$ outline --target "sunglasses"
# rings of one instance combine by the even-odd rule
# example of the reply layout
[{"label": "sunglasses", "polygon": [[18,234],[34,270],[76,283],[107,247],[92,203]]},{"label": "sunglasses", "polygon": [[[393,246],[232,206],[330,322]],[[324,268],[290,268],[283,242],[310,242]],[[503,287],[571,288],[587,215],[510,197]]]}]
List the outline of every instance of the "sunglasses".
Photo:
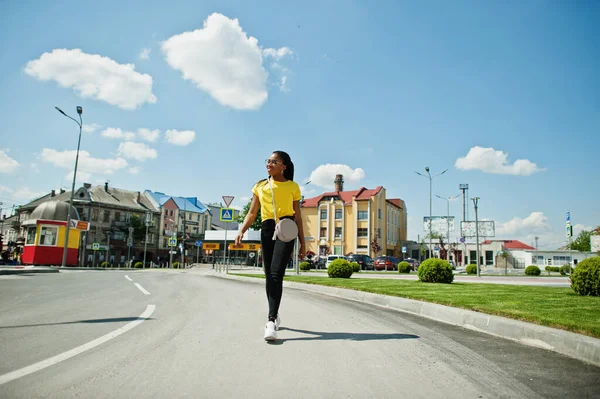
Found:
[{"label": "sunglasses", "polygon": [[270,164],[275,165],[281,164],[281,162],[277,160],[266,159],[265,162],[266,165]]}]

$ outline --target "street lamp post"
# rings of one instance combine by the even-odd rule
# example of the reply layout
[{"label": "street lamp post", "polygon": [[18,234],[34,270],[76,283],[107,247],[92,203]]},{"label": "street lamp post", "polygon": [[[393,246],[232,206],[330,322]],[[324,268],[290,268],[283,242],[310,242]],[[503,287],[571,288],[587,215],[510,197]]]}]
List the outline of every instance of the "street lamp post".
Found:
[{"label": "street lamp post", "polygon": [[436,198],[437,197],[443,200],[447,201],[447,221],[446,219],[447,225],[447,243],[449,244],[450,239],[449,238],[449,231],[450,233],[449,226],[449,220],[450,214],[449,207],[450,201],[455,199],[459,197],[461,195],[457,195],[452,197],[446,197],[448,198],[442,197],[436,194]]},{"label": "street lamp post", "polygon": [[476,262],[477,268],[477,277],[480,277],[480,255],[479,240],[478,209],[478,202],[480,198],[479,197],[475,197],[473,198],[472,198],[474,205],[475,212],[476,232],[476,254],[477,258]]},{"label": "street lamp post", "polygon": [[423,177],[428,178],[430,183],[429,198],[429,257],[431,257],[432,251],[432,182],[433,178],[437,177],[445,173],[449,170],[447,169],[437,175],[431,176],[429,167],[428,166],[424,168],[427,173],[427,176],[415,171],[415,173]]},{"label": "street lamp post", "polygon": [[148,239],[148,229],[150,225],[152,222],[152,213],[147,211],[146,216],[145,224],[146,226],[146,231],[144,243],[143,267],[145,268],[146,262],[147,241]]},{"label": "street lamp post", "polygon": [[63,251],[62,267],[65,267],[66,263],[68,244],[70,228],[71,215],[73,204],[74,190],[75,186],[79,152],[81,139],[82,127],[82,107],[77,105],[76,109],[80,119],[79,123],[76,119],[75,119],[68,115],[58,107],[55,107],[55,109],[68,118],[72,120],[79,125],[79,135],[76,156],[74,172],[72,184],[72,188],[70,196],[70,200],[68,212],[68,217],[66,229],[66,233]]}]

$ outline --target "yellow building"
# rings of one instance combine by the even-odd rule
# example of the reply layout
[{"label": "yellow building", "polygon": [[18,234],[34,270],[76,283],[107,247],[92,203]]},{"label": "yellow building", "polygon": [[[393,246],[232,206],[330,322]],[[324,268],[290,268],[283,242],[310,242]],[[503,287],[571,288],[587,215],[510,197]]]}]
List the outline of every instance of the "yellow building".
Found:
[{"label": "yellow building", "polygon": [[[343,191],[343,180],[341,175],[337,175],[335,181],[336,191],[324,193],[318,196],[304,200],[302,207],[302,215],[306,247],[306,251],[311,251],[320,256],[331,254],[365,254],[374,258],[382,255],[401,256],[401,247],[407,236],[407,213],[404,201],[400,199],[386,199],[386,189],[380,186],[374,189],[361,188],[353,191]],[[377,252],[373,249],[375,241],[381,249]]]}]

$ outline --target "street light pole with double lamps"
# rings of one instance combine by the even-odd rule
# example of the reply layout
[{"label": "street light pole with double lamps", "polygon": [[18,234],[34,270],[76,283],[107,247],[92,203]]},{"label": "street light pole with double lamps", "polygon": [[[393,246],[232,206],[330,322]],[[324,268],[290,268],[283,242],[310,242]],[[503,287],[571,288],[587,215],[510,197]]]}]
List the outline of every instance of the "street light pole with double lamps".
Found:
[{"label": "street light pole with double lamps", "polygon": [[436,177],[442,175],[448,171],[447,169],[436,175],[431,176],[429,167],[428,166],[424,168],[427,173],[427,176],[415,171],[415,173],[423,177],[428,178],[430,183],[429,202],[429,257],[432,257],[432,220],[432,180]]},{"label": "street light pole with double lamps", "polygon": [[450,201],[455,199],[459,197],[461,195],[460,194],[455,196],[444,198],[446,197],[442,197],[436,194],[436,198],[437,197],[443,200],[447,201],[447,243],[448,245],[450,240],[449,237],[449,219],[450,215],[449,206]]},{"label": "street light pole with double lamps", "polygon": [[79,135],[76,156],[74,172],[72,184],[72,188],[70,196],[70,200],[68,212],[68,217],[67,222],[65,239],[63,253],[62,263],[62,267],[66,266],[67,253],[68,247],[70,227],[71,215],[73,204],[74,190],[75,186],[77,169],[81,138],[82,128],[82,107],[77,105],[76,109],[80,119],[80,121],[78,121],[67,114],[59,108],[55,106],[55,109],[61,113],[61,114],[77,123],[79,127]]}]

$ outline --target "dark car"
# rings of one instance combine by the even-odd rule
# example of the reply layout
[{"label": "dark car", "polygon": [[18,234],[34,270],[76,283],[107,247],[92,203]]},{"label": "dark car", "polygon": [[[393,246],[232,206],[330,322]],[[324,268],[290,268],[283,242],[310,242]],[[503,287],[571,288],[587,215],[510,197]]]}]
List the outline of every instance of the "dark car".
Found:
[{"label": "dark car", "polygon": [[411,265],[411,269],[414,271],[416,271],[418,268],[420,264],[418,261],[412,258],[407,258],[402,261],[409,263]]},{"label": "dark car", "polygon": [[398,258],[390,256],[381,256],[375,259],[374,266],[375,270],[397,270],[397,266],[400,261]]},{"label": "dark car", "polygon": [[351,262],[355,262],[359,264],[362,271],[363,270],[374,270],[374,260],[370,257],[368,255],[360,254],[352,254],[347,257],[348,261]]}]

